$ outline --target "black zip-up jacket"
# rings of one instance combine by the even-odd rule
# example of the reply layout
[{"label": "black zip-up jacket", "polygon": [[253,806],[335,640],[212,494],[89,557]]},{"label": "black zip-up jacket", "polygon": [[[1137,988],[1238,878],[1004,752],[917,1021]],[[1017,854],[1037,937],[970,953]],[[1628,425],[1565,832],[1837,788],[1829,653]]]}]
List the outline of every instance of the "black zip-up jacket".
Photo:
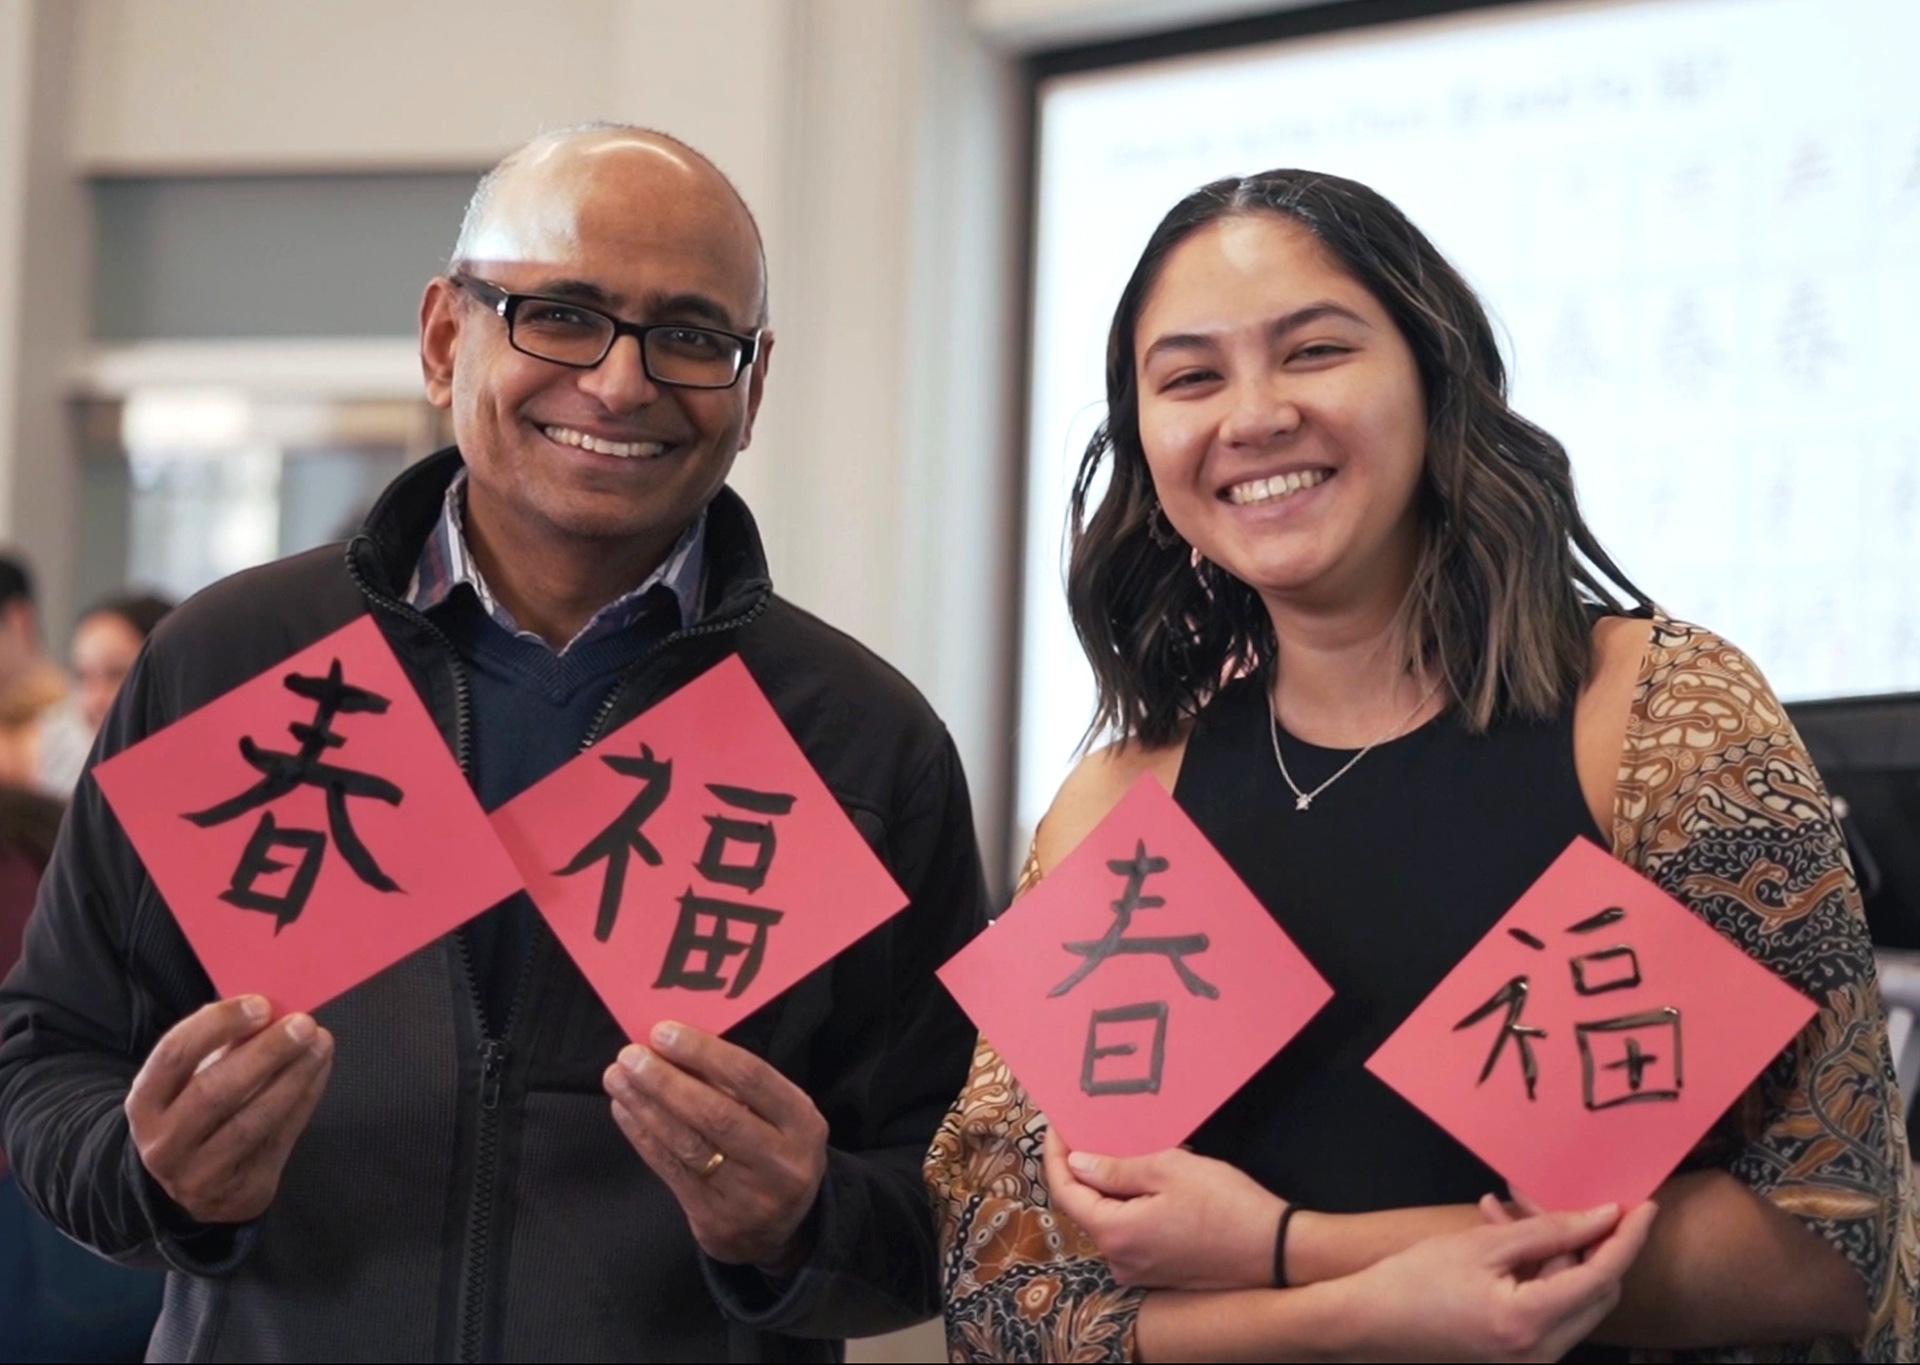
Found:
[{"label": "black zip-up jacket", "polygon": [[[244,1229],[198,1227],[165,1197],[140,1165],[122,1108],[131,1080],[161,1034],[214,996],[210,984],[90,776],[83,778],[42,884],[20,963],[0,988],[0,1140],[30,1201],[70,1235],[114,1259],[171,1270],[153,1360],[384,1359],[810,1360],[835,1358],[840,1338],[897,1329],[938,1311],[934,1222],[918,1169],[934,1128],[964,1077],[974,1033],[931,972],[985,923],[986,897],[960,763],[944,728],[912,686],[858,644],[774,595],[746,506],[724,491],[709,510],[705,612],[621,675],[594,730],[605,734],[736,650],[821,776],[911,899],[910,907],[729,1032],[807,1090],[831,1126],[810,1259],[790,1282],[712,1263],[699,1253],[677,1204],[615,1128],[599,1078],[626,1039],[544,925],[537,930],[507,1037],[487,1039],[462,936],[447,935],[316,1012],[337,1041],[331,1084],[291,1156],[271,1210]],[[370,610],[463,765],[472,731],[461,664],[438,628],[400,600],[460,460],[449,450],[408,470],[389,488],[355,539],[234,576],[190,599],[156,630],[112,709],[93,757],[110,756]]]}]

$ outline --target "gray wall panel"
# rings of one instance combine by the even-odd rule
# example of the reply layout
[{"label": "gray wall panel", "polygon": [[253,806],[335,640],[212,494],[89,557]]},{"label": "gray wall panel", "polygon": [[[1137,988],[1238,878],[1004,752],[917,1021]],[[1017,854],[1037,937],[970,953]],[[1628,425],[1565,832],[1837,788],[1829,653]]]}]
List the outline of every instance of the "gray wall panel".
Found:
[{"label": "gray wall panel", "polygon": [[412,335],[421,287],[445,263],[476,174],[397,174],[139,178],[99,178],[91,184],[97,230],[93,330],[97,340]]}]

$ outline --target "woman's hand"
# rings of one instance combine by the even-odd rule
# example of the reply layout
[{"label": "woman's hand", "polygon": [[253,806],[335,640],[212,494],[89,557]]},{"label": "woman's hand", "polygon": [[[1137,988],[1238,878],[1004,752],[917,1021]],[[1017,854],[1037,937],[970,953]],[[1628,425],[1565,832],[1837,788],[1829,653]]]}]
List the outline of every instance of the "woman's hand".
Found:
[{"label": "woman's hand", "polygon": [[1069,1151],[1050,1128],[1044,1138],[1044,1159],[1052,1205],[1091,1236],[1119,1284],[1132,1287],[1195,1290],[1257,1288],[1272,1285],[1274,1238],[1284,1202],[1234,1166],[1177,1148],[1136,1158],[1116,1158]]},{"label": "woman's hand", "polygon": [[[1621,1218],[1612,1205],[1583,1213],[1542,1214],[1432,1238],[1375,1264],[1349,1280],[1353,1304],[1367,1324],[1367,1355],[1374,1359],[1554,1361],[1592,1332],[1620,1300],[1620,1280],[1643,1246],[1657,1209],[1646,1202]],[[1582,1256],[1572,1265],[1561,1258]]]},{"label": "woman's hand", "polygon": [[[1478,1207],[1486,1223],[1494,1225],[1507,1225],[1516,1221],[1516,1211],[1522,1218],[1543,1215],[1547,1210],[1516,1189],[1512,1193],[1513,1205],[1511,1209],[1493,1194],[1483,1195]],[[1578,1263],[1580,1258],[1578,1252],[1569,1252],[1555,1257],[1534,1269],[1533,1276],[1550,1274]]]}]

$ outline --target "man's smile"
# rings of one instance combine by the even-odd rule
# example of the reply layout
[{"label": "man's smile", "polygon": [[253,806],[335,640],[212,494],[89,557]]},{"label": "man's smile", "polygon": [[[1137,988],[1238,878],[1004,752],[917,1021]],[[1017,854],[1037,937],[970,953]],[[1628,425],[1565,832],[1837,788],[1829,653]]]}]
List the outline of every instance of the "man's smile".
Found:
[{"label": "man's smile", "polygon": [[660,456],[671,448],[669,444],[654,440],[616,441],[598,437],[574,428],[557,425],[540,424],[539,429],[549,440],[598,454],[624,459],[649,458]]}]

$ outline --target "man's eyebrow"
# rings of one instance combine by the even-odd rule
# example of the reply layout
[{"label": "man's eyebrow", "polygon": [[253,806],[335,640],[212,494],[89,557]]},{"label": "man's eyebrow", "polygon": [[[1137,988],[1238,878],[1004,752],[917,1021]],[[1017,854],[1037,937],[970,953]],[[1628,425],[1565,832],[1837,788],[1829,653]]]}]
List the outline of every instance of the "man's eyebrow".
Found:
[{"label": "man's eyebrow", "polygon": [[[642,300],[645,317],[656,321],[662,318],[693,318],[730,331],[740,330],[731,313],[720,302],[696,291],[675,294],[651,293]],[[564,299],[590,305],[618,315],[623,313],[627,299],[590,281],[575,279],[558,279],[541,283],[527,292],[541,296]]]},{"label": "man's eyebrow", "polygon": [[563,278],[554,280],[544,280],[524,292],[535,295],[570,300],[593,305],[611,310],[617,307],[621,301],[618,296],[589,281]]},{"label": "man's eyebrow", "polygon": [[[1266,329],[1270,338],[1279,338],[1311,323],[1330,317],[1338,317],[1371,329],[1371,324],[1359,314],[1340,304],[1327,300],[1311,304],[1283,315],[1271,322]],[[1215,344],[1217,338],[1193,333],[1178,333],[1158,337],[1141,356],[1142,365],[1161,351],[1199,349]]]},{"label": "man's eyebrow", "polygon": [[664,317],[694,317],[726,330],[738,332],[742,330],[726,307],[709,296],[693,292],[670,295],[651,294],[644,300],[648,317],[658,319]]}]

